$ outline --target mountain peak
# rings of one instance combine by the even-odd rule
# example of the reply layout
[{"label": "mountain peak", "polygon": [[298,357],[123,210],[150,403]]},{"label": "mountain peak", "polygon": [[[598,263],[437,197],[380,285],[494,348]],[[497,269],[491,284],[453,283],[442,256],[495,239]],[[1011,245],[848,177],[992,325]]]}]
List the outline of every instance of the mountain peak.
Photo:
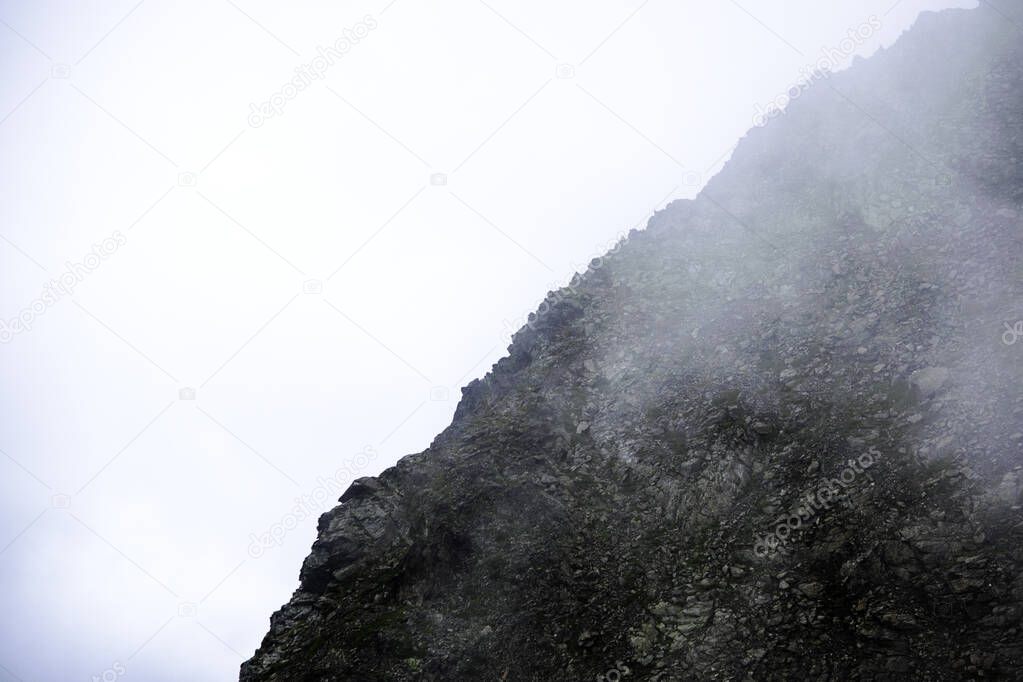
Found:
[{"label": "mountain peak", "polygon": [[409,456],[377,478],[359,479],[321,520],[293,599],[274,615],[260,650],[242,666],[242,682],[282,680],[853,679],[1009,679],[1023,669],[1023,526],[1020,522],[1023,358],[1012,334],[1023,295],[1020,265],[1023,212],[1023,40],[1000,9],[927,13],[893,46],[817,82],[764,126],[750,130],[725,167],[694,200],[674,202],[543,303],[488,375],[464,388],[453,422],[424,452]]}]

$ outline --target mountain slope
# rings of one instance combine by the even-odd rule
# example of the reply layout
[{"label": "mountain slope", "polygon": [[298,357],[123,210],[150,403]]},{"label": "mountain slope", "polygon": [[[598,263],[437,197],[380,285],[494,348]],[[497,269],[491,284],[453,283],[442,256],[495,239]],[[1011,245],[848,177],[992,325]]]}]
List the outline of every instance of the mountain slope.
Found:
[{"label": "mountain slope", "polygon": [[465,388],[453,422],[424,453],[409,456],[377,478],[359,479],[319,521],[319,533],[292,600],[274,615],[264,643],[240,673],[242,682],[356,680],[742,680],[1023,679],[1023,520],[1020,509],[1023,480],[1023,347],[1005,325],[1023,317],[1023,13],[984,5],[978,10],[926,14],[894,47],[818,83],[766,127],[753,130],[696,200],[675,202],[542,305],[489,375]]}]

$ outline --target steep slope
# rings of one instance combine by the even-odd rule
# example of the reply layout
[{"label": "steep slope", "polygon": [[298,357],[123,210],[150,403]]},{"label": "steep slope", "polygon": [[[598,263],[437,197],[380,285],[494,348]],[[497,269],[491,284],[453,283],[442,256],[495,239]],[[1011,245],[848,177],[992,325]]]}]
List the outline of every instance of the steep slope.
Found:
[{"label": "steep slope", "polygon": [[748,134],[723,172],[693,201],[676,201],[561,291],[553,292],[486,378],[465,388],[453,422],[425,452],[407,457],[379,477],[358,480],[319,522],[319,537],[302,568],[300,589],[274,617],[261,647],[242,667],[242,682],[356,680],[895,680],[1023,679],[1023,451],[1023,347],[1008,330],[1023,312],[1023,12],[984,5],[978,10],[926,14],[895,46],[815,85],[780,117]]}]

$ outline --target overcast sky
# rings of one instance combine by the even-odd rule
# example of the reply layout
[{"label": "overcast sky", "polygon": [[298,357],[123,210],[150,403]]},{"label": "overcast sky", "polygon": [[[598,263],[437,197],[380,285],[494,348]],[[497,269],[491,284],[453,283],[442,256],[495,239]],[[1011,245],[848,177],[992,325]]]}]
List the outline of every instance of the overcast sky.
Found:
[{"label": "overcast sky", "polygon": [[756,117],[823,59],[836,69],[895,40],[923,10],[976,4],[970,0],[751,0],[708,2],[689,0],[354,2],[243,0],[0,0],[0,164],[0,371],[5,388],[0,419],[0,680],[231,680],[267,630],[269,615],[288,599],[315,534],[316,521],[354,477],[378,473],[404,455],[419,451],[450,421],[461,385],[484,374],[543,296],[672,199],[692,197],[725,160]]}]

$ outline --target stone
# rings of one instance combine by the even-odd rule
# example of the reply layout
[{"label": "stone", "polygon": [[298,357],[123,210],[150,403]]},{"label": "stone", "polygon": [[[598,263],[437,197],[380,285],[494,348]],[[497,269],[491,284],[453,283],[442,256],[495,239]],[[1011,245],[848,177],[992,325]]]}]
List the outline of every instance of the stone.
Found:
[{"label": "stone", "polygon": [[808,583],[803,583],[798,586],[799,591],[809,598],[817,598],[823,593],[824,589],[822,584],[815,582],[806,582]]},{"label": "stone", "polygon": [[[1020,227],[1006,212],[1023,203],[1019,127],[1023,117],[1023,45],[1008,2],[925,14],[896,44],[809,88],[781,115],[746,136],[702,194],[667,205],[565,288],[552,292],[512,340],[506,356],[462,390],[452,421],[428,446],[372,477],[358,479],[316,522],[316,537],[290,600],[273,616],[259,649],[241,667],[240,682],[311,680],[813,680],[1017,679],[1023,654],[1023,525],[1019,524],[1023,467],[1023,356],[1002,337],[1023,300]],[[353,415],[338,413],[338,422],[357,430]],[[500,287],[502,283],[466,281],[465,287]]]},{"label": "stone", "polygon": [[913,372],[910,376],[910,384],[917,389],[924,398],[929,398],[933,396],[945,385],[949,378],[949,370],[944,367],[929,367]]}]

